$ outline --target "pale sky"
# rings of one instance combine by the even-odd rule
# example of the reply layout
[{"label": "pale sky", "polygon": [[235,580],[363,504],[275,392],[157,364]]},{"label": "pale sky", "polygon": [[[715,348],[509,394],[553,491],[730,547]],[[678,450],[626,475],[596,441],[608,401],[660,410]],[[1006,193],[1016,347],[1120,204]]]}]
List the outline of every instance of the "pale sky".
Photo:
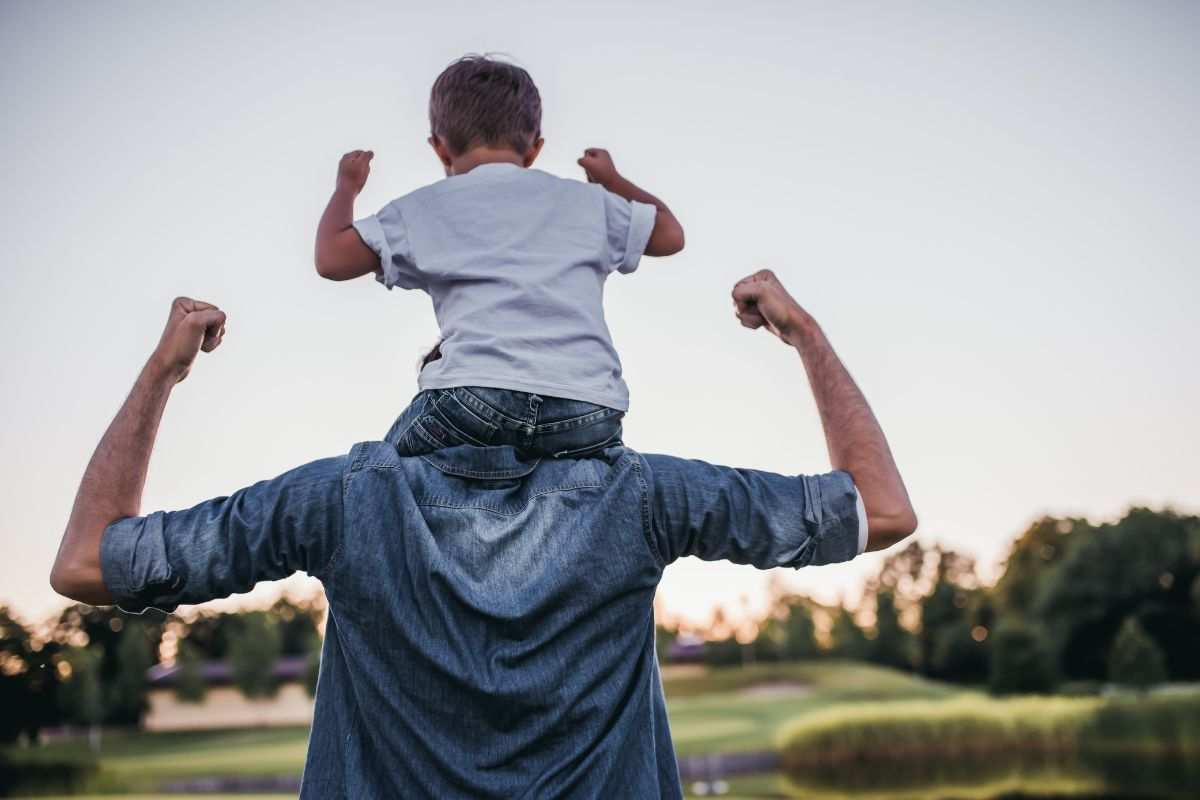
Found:
[{"label": "pale sky", "polygon": [[[530,70],[543,95],[545,147],[539,168],[579,178],[574,161],[585,146],[607,146],[622,173],[669,202],[688,233],[685,253],[609,281],[606,312],[633,396],[625,436],[632,448],[792,473],[829,469],[822,436],[798,358],[766,334],[738,327],[727,295],[733,282],[768,265],[823,325],[881,419],[921,517],[921,537],[976,555],[991,573],[1016,534],[1043,512],[1111,519],[1133,503],[1200,509],[1200,320],[1200,5],[1192,3],[680,3],[532,4],[124,4],[7,2],[0,6],[0,363],[4,376],[0,402],[0,598],[32,620],[61,607],[46,578],[84,464],[157,338],[171,298],[183,293],[217,303],[230,313],[229,334],[218,353],[203,357],[169,404],[146,492],[146,509],[183,507],[381,435],[415,392],[415,357],[437,334],[426,295],[319,280],[311,266],[311,241],[342,151],[371,147],[377,154],[358,215],[442,176],[426,145],[428,88],[447,62],[469,51],[505,51]],[[659,597],[667,611],[703,620],[716,604],[760,603],[768,573],[688,559],[668,568]],[[788,574],[790,586],[826,599],[854,593],[880,556]]]}]

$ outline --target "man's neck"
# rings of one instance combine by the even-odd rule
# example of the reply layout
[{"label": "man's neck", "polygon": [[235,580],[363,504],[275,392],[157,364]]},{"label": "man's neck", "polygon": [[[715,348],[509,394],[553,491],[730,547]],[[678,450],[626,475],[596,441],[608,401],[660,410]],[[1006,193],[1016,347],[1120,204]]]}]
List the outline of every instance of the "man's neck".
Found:
[{"label": "man's neck", "polygon": [[450,168],[450,175],[463,175],[481,164],[492,163],[509,163],[525,168],[524,157],[514,150],[507,148],[493,148],[484,146],[474,148],[452,158]]}]

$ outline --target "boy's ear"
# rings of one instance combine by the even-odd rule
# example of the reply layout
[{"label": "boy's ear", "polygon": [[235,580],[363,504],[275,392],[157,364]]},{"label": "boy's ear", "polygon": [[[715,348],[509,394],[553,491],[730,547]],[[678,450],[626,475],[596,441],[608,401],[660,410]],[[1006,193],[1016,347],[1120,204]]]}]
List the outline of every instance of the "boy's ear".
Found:
[{"label": "boy's ear", "polygon": [[452,159],[444,142],[435,134],[430,136],[427,140],[444,167],[448,176],[450,173]]},{"label": "boy's ear", "polygon": [[526,152],[523,159],[524,166],[528,168],[532,165],[538,156],[544,144],[544,138],[538,137],[532,145]]}]

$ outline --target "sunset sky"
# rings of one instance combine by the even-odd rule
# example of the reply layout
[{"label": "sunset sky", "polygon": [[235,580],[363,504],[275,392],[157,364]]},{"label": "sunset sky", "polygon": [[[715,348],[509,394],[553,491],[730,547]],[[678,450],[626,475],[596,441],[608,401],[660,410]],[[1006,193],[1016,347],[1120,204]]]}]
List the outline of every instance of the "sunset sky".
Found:
[{"label": "sunset sky", "polygon": [[[798,357],[766,334],[740,328],[727,293],[742,275],[769,265],[824,327],[880,417],[921,518],[920,537],[975,555],[991,576],[1013,537],[1044,512],[1111,519],[1133,503],[1200,510],[1200,15],[1197,3],[673,3],[247,4],[6,3],[0,6],[0,304],[0,449],[0,598],[32,621],[63,605],[46,580],[83,466],[157,338],[171,298],[181,293],[219,303],[231,316],[224,347],[201,360],[169,404],[146,492],[146,509],[183,507],[382,435],[416,390],[416,356],[438,336],[428,297],[418,292],[385,291],[368,278],[344,285],[319,280],[311,264],[312,238],[342,151],[374,148],[373,174],[356,208],[360,216],[442,174],[426,143],[428,90],[439,70],[466,51],[503,51],[530,70],[543,95],[545,147],[538,168],[582,178],[574,162],[585,146],[608,147],[620,171],[669,203],[687,230],[687,250],[608,282],[606,312],[632,394],[625,439],[632,448],[792,473],[828,470],[823,438]],[[715,605],[761,604],[767,573],[688,559],[667,569],[659,600],[668,612],[704,620]],[[786,575],[789,585],[827,600],[855,593],[881,556]]]}]

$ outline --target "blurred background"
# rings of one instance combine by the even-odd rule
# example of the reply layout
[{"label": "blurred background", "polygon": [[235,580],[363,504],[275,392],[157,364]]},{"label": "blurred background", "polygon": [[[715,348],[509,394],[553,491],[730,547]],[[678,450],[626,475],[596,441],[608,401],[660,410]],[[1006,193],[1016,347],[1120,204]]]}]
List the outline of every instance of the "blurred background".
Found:
[{"label": "blurred background", "polygon": [[823,325],[882,420],[922,521],[912,543],[841,566],[766,573],[688,558],[669,567],[658,595],[659,652],[675,741],[689,794],[749,797],[1190,797],[1200,795],[1200,317],[1200,49],[1200,7],[1192,3],[608,3],[602,7],[520,3],[360,4],[0,3],[0,305],[0,449],[0,794],[294,794],[304,756],[325,608],[319,584],[302,576],[168,617],[65,604],[46,579],[83,465],[157,338],[171,298],[182,293],[219,303],[231,316],[225,346],[199,363],[168,408],[146,491],[146,508],[181,508],[381,435],[416,391],[416,360],[437,334],[425,295],[319,280],[310,262],[313,236],[342,152],[369,147],[377,153],[358,215],[442,175],[425,142],[428,90],[441,68],[465,52],[502,51],[530,70],[544,97],[542,170],[582,178],[574,160],[589,145],[609,148],[620,171],[670,204],[687,229],[688,250],[608,283],[605,309],[633,393],[625,440],[637,449],[791,473],[828,469],[821,430],[795,354],[734,321],[727,292],[739,277],[768,265]]}]

